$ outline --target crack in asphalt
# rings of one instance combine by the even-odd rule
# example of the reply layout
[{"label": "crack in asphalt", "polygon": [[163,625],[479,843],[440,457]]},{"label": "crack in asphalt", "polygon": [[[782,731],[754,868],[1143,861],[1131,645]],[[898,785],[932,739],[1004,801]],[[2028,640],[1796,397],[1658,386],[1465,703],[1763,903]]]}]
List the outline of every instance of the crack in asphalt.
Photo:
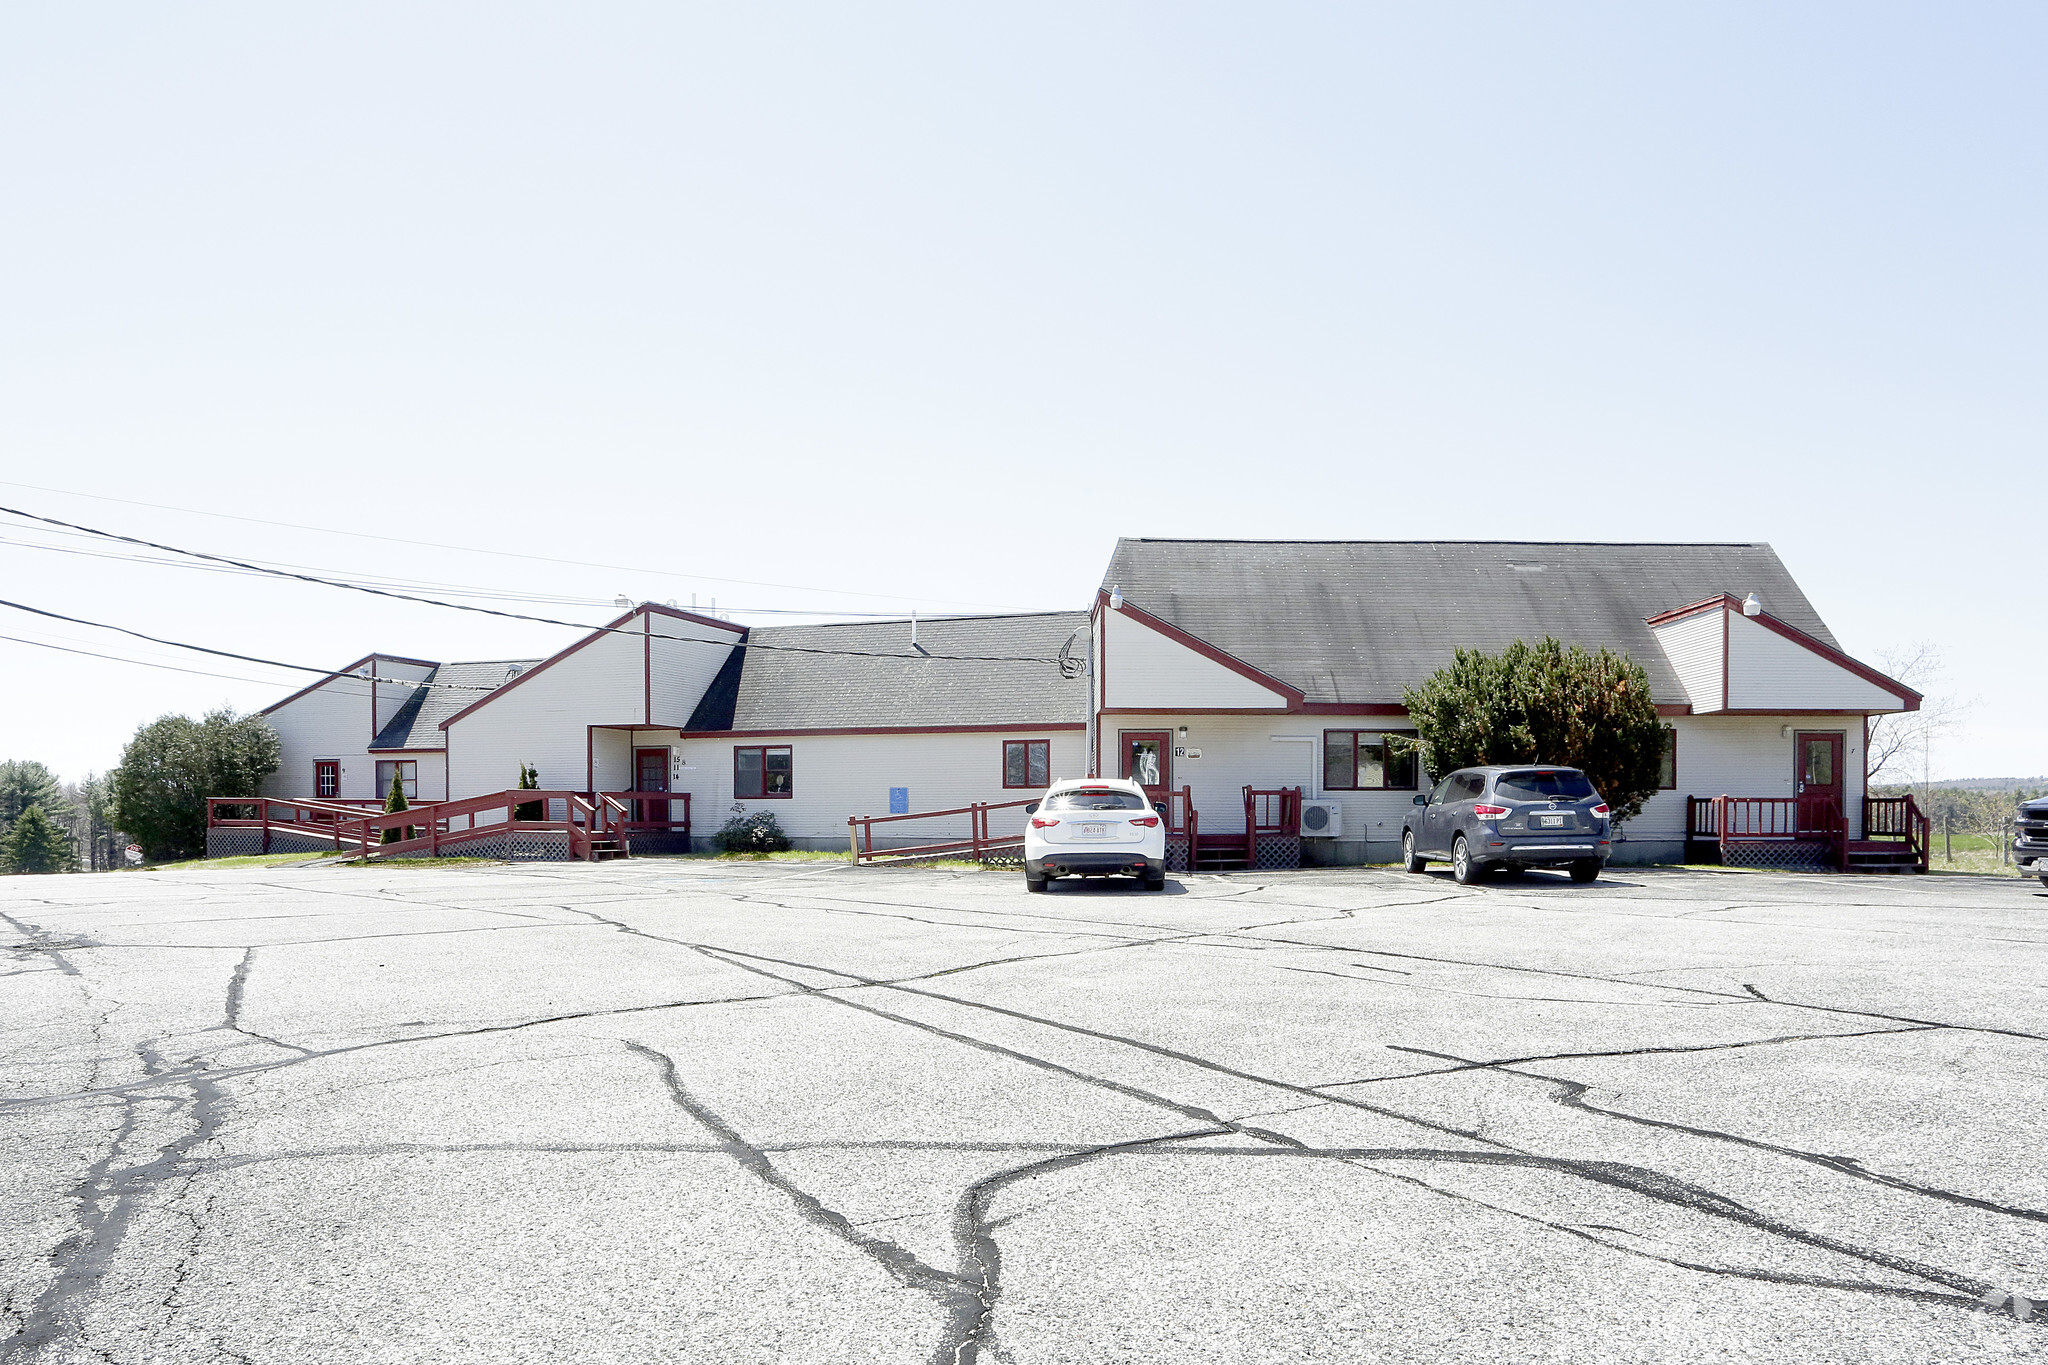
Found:
[{"label": "crack in asphalt", "polygon": [[[1568,1108],[1605,1118],[1758,1150],[1813,1164],[1836,1173],[1919,1196],[2016,1219],[2048,1223],[2048,1211],[2001,1203],[1867,1169],[1857,1158],[1809,1151],[1707,1127],[1652,1118],[1587,1102],[1584,1097],[1595,1088],[1590,1084],[1517,1068],[1532,1063],[1571,1059],[1572,1054],[1555,1057],[1532,1057],[1489,1062],[1467,1062],[1450,1070],[1493,1070],[1555,1086],[1554,1101]],[[1857,1038],[1931,1030],[1899,1029],[1856,1034],[1815,1036],[1814,1042],[1835,1038]],[[1638,1053],[1574,1054],[1581,1058],[1635,1055],[1684,1049],[1648,1049]],[[1453,1055],[1417,1048],[1398,1049],[1453,1060]],[[1797,1039],[1763,1041],[1805,1041]]]},{"label": "crack in asphalt", "polygon": [[[166,1179],[191,1176],[183,1169],[189,1153],[211,1140],[223,1116],[225,1097],[216,1081],[201,1072],[182,1078],[185,1098],[172,1104],[187,1112],[187,1126],[158,1146],[150,1160],[115,1169],[116,1160],[139,1126],[140,1106],[158,1101],[124,1100],[121,1122],[105,1153],[91,1164],[69,1192],[75,1206],[76,1229],[45,1256],[56,1274],[21,1317],[21,1329],[0,1343],[0,1362],[28,1355],[55,1341],[82,1335],[82,1313],[99,1289],[141,1204]],[[146,1071],[161,1071],[163,1059],[146,1042],[136,1049]]]},{"label": "crack in asphalt", "polygon": [[81,976],[77,967],[64,955],[68,952],[101,946],[90,938],[80,935],[62,941],[40,926],[27,923],[11,915],[0,913],[0,918],[22,935],[25,943],[9,947],[12,953],[44,953],[62,974],[73,977]]},{"label": "crack in asphalt", "polygon": [[718,1139],[718,1147],[757,1180],[783,1195],[805,1221],[821,1228],[869,1258],[900,1283],[935,1295],[948,1312],[953,1336],[969,1330],[982,1313],[982,1303],[972,1283],[959,1274],[934,1267],[893,1241],[864,1231],[780,1172],[762,1149],[750,1143],[684,1086],[670,1055],[636,1041],[626,1040],[623,1046],[653,1062],[674,1103]]}]

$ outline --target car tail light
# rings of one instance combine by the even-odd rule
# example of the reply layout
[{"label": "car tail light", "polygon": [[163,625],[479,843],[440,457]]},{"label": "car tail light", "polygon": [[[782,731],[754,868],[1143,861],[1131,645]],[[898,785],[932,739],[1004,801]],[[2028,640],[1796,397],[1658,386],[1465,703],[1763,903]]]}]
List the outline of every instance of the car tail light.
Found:
[{"label": "car tail light", "polygon": [[1609,816],[1610,812],[1610,806],[1606,803],[1602,802],[1592,807],[1590,813],[1596,817],[1605,818]]},{"label": "car tail light", "polygon": [[1159,823],[1159,818],[1154,816],[1132,818],[1129,822],[1133,826],[1156,827]]},{"label": "car tail light", "polygon": [[1511,813],[1509,808],[1502,806],[1481,803],[1472,808],[1474,814],[1482,818],[1495,818],[1507,816]]},{"label": "car tail light", "polygon": [[1032,828],[1047,828],[1058,825],[1060,821],[1056,818],[1042,818],[1034,816],[1030,821]]}]

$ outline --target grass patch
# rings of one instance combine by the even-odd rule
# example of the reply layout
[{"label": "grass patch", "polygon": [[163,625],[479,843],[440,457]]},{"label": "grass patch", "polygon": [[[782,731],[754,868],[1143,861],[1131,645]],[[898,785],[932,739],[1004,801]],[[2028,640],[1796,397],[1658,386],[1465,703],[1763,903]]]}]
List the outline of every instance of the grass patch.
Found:
[{"label": "grass patch", "polygon": [[137,868],[121,869],[125,871],[202,870],[228,869],[242,867],[277,866],[301,863],[335,856],[334,849],[320,852],[295,852],[260,855],[244,855],[143,865]]}]

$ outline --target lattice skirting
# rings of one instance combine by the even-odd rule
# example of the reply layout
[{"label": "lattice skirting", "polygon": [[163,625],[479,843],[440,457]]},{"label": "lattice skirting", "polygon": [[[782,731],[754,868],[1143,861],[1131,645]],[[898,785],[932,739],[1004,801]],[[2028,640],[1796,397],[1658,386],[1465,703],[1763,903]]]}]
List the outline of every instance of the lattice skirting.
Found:
[{"label": "lattice skirting", "polygon": [[[264,831],[260,828],[209,828],[207,832],[207,858],[260,855],[264,853]],[[334,851],[333,836],[273,828],[270,834],[269,853],[283,853]],[[349,851],[350,845],[345,842],[342,851]]]},{"label": "lattice skirting", "polygon": [[1723,860],[1726,865],[1765,868],[1777,868],[1801,870],[1827,870],[1830,866],[1830,846],[1819,842],[1782,840],[1731,842],[1723,846]]},{"label": "lattice skirting", "polygon": [[1189,855],[1189,839],[1184,836],[1169,836],[1165,842],[1165,853],[1167,870],[1171,872],[1187,872],[1191,870]]},{"label": "lattice skirting", "polygon": [[571,861],[568,833],[539,831],[531,832],[506,833],[442,846],[440,857],[480,857],[516,861]]},{"label": "lattice skirting", "polygon": [[1298,836],[1282,835],[1262,835],[1257,838],[1255,866],[1260,870],[1295,870],[1301,867],[1301,841]]},{"label": "lattice skirting", "polygon": [[666,854],[686,854],[692,851],[690,836],[679,832],[661,832],[631,833],[627,839],[628,852],[635,856]]}]

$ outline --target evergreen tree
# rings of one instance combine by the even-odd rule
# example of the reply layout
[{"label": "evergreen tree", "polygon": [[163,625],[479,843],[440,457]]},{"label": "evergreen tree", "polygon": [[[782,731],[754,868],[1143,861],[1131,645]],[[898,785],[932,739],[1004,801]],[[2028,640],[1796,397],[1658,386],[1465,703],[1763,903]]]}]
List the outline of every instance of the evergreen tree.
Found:
[{"label": "evergreen tree", "polygon": [[16,817],[4,839],[0,839],[0,871],[9,874],[47,874],[71,870],[76,864],[68,834],[47,817],[40,805],[29,805]]},{"label": "evergreen tree", "polygon": [[[387,813],[402,812],[410,808],[404,792],[402,770],[395,764],[392,779],[386,796],[384,808]],[[381,842],[388,844],[398,842],[409,836],[409,828],[388,827],[383,830]]]},{"label": "evergreen tree", "polygon": [[1580,768],[1607,801],[1617,824],[1635,816],[1658,789],[1665,736],[1643,668],[1628,657],[1602,648],[1594,654],[1547,637],[1535,647],[1518,640],[1498,655],[1458,649],[1453,662],[1416,687],[1404,690],[1403,701],[1414,720],[1432,772],[1440,775],[1460,768],[1488,764],[1542,763]]},{"label": "evergreen tree", "polygon": [[[545,802],[534,801],[520,803],[515,807],[513,816],[514,820],[540,820],[545,818]],[[535,767],[521,763],[517,790],[538,790],[538,773]]]},{"label": "evergreen tree", "polygon": [[0,835],[4,835],[18,817],[31,805],[40,806],[46,818],[68,827],[72,808],[62,793],[58,780],[46,765],[32,760],[0,761]]}]

